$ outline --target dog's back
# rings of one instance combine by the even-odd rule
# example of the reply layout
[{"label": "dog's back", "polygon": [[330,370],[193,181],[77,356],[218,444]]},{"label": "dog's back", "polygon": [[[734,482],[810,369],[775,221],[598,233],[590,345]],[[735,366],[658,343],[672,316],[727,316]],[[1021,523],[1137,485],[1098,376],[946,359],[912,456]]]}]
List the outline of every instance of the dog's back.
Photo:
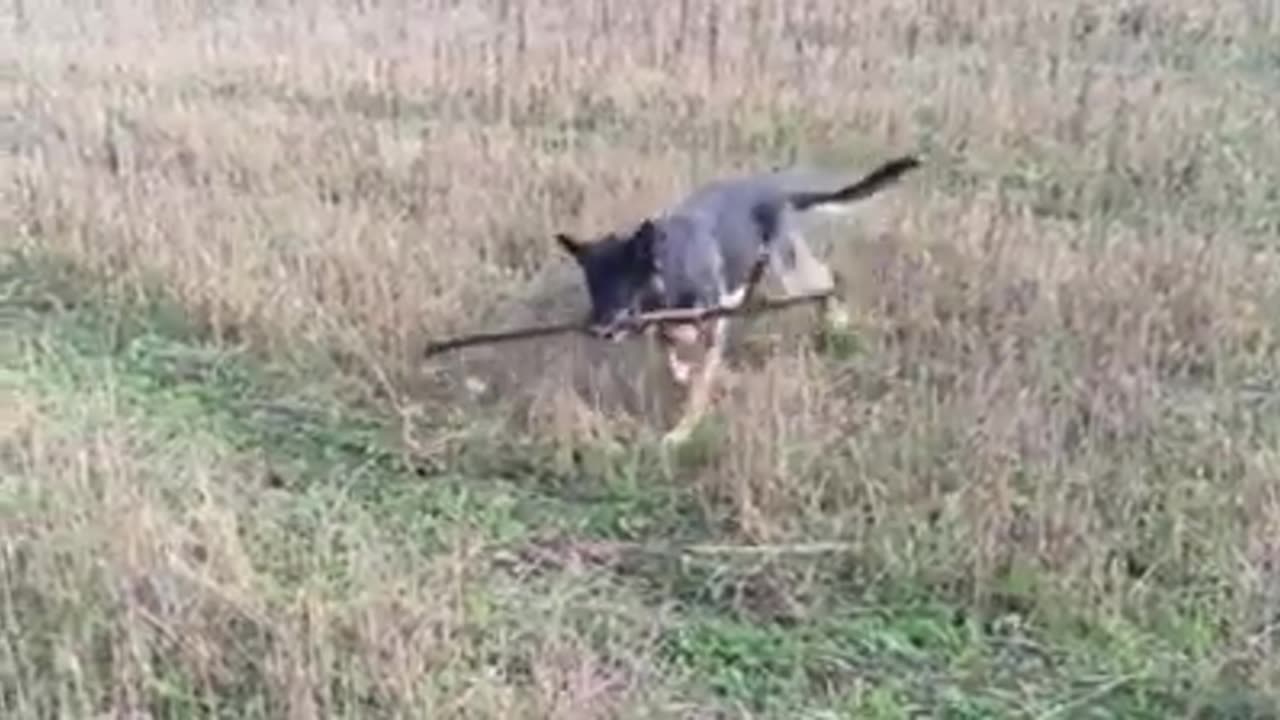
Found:
[{"label": "dog's back", "polygon": [[715,304],[741,291],[763,253],[771,253],[785,264],[794,262],[797,213],[827,205],[840,205],[871,195],[919,164],[914,158],[903,158],[886,163],[856,182],[837,185],[835,190],[813,189],[822,185],[832,186],[832,178],[804,170],[776,171],[716,181],[701,186],[658,221],[663,239],[655,256],[666,306],[675,308]]},{"label": "dog's back", "polygon": [[831,271],[813,256],[797,230],[796,215],[807,210],[846,204],[873,194],[919,164],[915,158],[905,157],[887,162],[859,180],[832,190],[814,189],[819,183],[797,171],[771,172],[707,183],[659,219],[645,220],[627,234],[611,233],[595,243],[584,243],[564,232],[556,235],[557,242],[576,259],[582,269],[591,298],[591,330],[602,337],[621,338],[628,318],[643,310],[737,304],[760,261],[766,261],[788,294],[828,289],[834,282]]},{"label": "dog's back", "polygon": [[657,253],[657,264],[668,305],[678,307],[715,304],[746,281],[764,246],[779,235],[788,213],[786,196],[770,174],[718,181],[701,187],[659,221],[663,239]]}]

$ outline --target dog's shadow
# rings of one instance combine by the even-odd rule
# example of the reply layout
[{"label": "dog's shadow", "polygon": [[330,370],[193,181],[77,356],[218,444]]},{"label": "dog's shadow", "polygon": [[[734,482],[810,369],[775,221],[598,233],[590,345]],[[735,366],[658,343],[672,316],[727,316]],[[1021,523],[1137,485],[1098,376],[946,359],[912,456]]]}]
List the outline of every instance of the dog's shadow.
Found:
[{"label": "dog's shadow", "polygon": [[[538,431],[601,431],[607,426],[660,427],[671,421],[679,407],[680,395],[663,370],[664,357],[652,338],[639,336],[613,343],[581,333],[567,333],[466,348],[427,360],[430,398],[458,409],[496,409],[519,424]],[[499,303],[475,321],[477,331],[520,328],[586,317],[588,301],[575,267],[557,265],[549,269],[517,298]]]}]

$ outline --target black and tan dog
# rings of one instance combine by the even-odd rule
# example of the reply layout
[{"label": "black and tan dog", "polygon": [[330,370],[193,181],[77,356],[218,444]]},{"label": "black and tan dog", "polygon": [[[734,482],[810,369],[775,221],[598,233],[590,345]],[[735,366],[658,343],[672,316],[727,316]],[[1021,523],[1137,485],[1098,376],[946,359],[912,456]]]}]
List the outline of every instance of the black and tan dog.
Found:
[{"label": "black and tan dog", "polygon": [[[871,196],[920,164],[916,158],[908,156],[888,161],[858,181],[834,190],[799,189],[784,174],[776,172],[718,181],[705,185],[664,216],[645,220],[629,234],[610,234],[589,244],[562,233],[556,236],[560,245],[576,259],[584,275],[591,302],[591,330],[599,337],[615,340],[628,336],[635,315],[655,310],[736,307],[742,302],[760,262],[777,277],[787,295],[834,290],[836,279],[829,266],[817,259],[798,231],[797,213],[845,205]],[[665,325],[659,329],[673,379],[690,392],[683,417],[664,439],[679,442],[689,434],[708,407],[713,377],[722,361],[727,319],[719,317],[694,325]],[[847,323],[846,313],[835,296],[824,302],[824,317],[829,324]],[[702,360],[696,374],[680,350],[702,344]]]}]

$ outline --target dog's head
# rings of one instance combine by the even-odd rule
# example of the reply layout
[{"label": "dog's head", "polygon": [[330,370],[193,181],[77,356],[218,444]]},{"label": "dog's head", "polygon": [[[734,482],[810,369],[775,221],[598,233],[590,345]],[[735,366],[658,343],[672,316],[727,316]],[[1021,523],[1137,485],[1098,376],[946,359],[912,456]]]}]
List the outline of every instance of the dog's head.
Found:
[{"label": "dog's head", "polygon": [[652,221],[646,220],[630,235],[611,234],[596,242],[585,243],[567,234],[558,234],[556,238],[561,247],[575,258],[583,273],[591,301],[590,329],[593,334],[606,339],[619,340],[627,335],[626,321],[639,312],[646,293],[653,285],[657,272],[655,249],[659,231]]}]

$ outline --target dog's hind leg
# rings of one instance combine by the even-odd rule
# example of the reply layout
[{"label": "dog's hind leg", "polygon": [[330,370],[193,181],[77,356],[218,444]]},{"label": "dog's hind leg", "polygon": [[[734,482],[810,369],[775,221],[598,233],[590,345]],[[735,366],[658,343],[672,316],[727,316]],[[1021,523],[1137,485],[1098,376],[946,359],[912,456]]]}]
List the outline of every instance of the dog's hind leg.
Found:
[{"label": "dog's hind leg", "polygon": [[784,293],[789,296],[810,293],[831,292],[832,296],[823,300],[820,304],[822,322],[828,329],[843,330],[849,325],[849,314],[840,295],[840,279],[834,271],[814,254],[807,242],[799,233],[792,231],[787,237],[781,252],[773,254],[771,260],[773,271],[782,285]]}]

